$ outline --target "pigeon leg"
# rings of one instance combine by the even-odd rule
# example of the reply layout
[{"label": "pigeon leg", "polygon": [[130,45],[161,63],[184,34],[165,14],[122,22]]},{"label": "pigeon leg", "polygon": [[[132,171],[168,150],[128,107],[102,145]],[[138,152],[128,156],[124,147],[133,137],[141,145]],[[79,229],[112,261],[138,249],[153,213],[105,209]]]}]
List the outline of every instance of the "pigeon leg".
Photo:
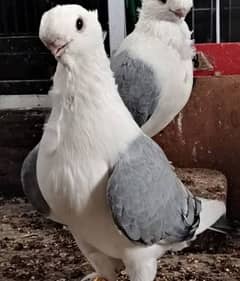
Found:
[{"label": "pigeon leg", "polygon": [[144,260],[143,259],[139,260],[135,260],[134,262],[126,263],[126,271],[129,276],[131,281],[153,281],[155,278],[157,271],[157,261],[154,259],[148,259]]},{"label": "pigeon leg", "polygon": [[78,237],[75,236],[75,239],[80,249],[83,254],[87,259],[93,268],[94,268],[95,272],[88,275],[81,280],[82,281],[86,281],[90,279],[92,281],[115,281],[117,276],[116,274],[120,269],[122,265],[121,261],[107,256],[103,253],[98,250],[94,247],[89,244]]}]

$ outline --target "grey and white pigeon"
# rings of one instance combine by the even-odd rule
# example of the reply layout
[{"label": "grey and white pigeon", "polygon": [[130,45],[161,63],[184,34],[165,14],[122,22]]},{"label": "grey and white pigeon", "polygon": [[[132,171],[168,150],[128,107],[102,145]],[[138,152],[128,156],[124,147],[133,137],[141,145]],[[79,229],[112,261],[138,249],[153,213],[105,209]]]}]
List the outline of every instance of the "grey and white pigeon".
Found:
[{"label": "grey and white pigeon", "polygon": [[117,51],[111,58],[111,67],[114,73],[120,95],[137,123],[148,136],[152,137],[165,128],[183,108],[189,99],[192,90],[193,82],[193,65],[192,61],[195,52],[191,38],[191,33],[185,21],[186,16],[192,7],[192,0],[143,0],[139,20],[133,32],[125,38]]},{"label": "grey and white pigeon", "polygon": [[[117,52],[111,59],[111,67],[114,72],[120,95],[128,109],[137,123],[142,128],[145,133],[151,137],[158,133],[168,125],[185,105],[189,98],[191,93],[193,81],[193,75],[192,58],[194,54],[191,38],[191,33],[184,19],[192,6],[192,0],[143,0],[143,3],[139,21],[134,31],[125,39]],[[36,165],[33,161],[37,159],[38,148],[34,148],[29,154],[23,165],[30,170],[24,169],[28,175],[28,183],[31,173],[34,182],[34,168]],[[27,192],[31,191],[31,186],[26,183],[23,185]]]},{"label": "grey and white pigeon", "polygon": [[[53,85],[50,95],[52,103],[52,111],[44,129],[37,156],[36,174],[37,182],[32,188],[36,191],[26,192],[31,202],[49,218],[67,225],[82,252],[93,266],[95,273],[87,277],[99,276],[110,281],[116,280],[115,271],[119,266],[124,265],[131,281],[151,281],[155,278],[157,267],[157,258],[162,257],[167,250],[181,250],[193,239],[217,221],[225,212],[225,206],[223,202],[194,197],[178,178],[172,169],[162,149],[143,133],[130,114],[119,95],[117,88],[103,44],[102,31],[95,12],[89,11],[77,5],[57,6],[43,15],[40,27],[40,39],[51,51],[58,62]],[[22,179],[26,181],[27,176],[23,168]]]}]

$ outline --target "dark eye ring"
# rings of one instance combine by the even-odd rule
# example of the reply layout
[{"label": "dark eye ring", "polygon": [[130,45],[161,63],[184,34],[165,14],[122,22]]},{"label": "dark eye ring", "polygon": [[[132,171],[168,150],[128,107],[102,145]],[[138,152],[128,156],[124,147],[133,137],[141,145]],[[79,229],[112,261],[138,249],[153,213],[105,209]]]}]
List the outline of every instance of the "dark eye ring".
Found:
[{"label": "dark eye ring", "polygon": [[78,18],[76,22],[76,29],[79,31],[82,29],[84,24],[82,18]]},{"label": "dark eye ring", "polygon": [[167,0],[159,0],[164,4],[166,4]]}]

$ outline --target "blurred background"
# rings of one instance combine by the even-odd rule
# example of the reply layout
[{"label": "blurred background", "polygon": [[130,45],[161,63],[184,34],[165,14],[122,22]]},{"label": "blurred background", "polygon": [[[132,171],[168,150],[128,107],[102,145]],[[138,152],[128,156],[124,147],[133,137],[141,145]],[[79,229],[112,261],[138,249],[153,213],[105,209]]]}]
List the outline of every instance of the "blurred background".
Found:
[{"label": "blurred background", "polygon": [[[216,42],[216,13],[217,15],[216,6],[217,0],[194,0],[194,8],[187,18],[187,21],[190,27],[190,28],[194,30],[195,40],[197,43]],[[239,27],[240,23],[240,0],[220,0],[220,20],[221,42],[231,42],[240,41],[240,31]],[[126,0],[127,28],[129,33],[132,30],[137,19],[136,8],[141,6],[141,0]]]},{"label": "blurred background", "polygon": [[[124,3],[119,0],[77,0],[73,1],[61,0],[0,0],[0,95],[46,94],[50,84],[49,79],[54,70],[55,62],[39,41],[37,36],[38,32],[39,24],[42,13],[57,4],[64,4],[73,3],[80,4],[89,9],[98,9],[99,13],[99,18],[104,30],[109,31],[107,39],[105,43],[107,52],[110,53],[110,47],[117,46],[122,39],[127,33],[131,32],[138,18],[138,14],[137,10],[141,5],[141,0],[125,0],[125,13],[121,10],[124,9]],[[189,25],[194,31],[194,38],[197,43],[204,42],[216,42],[216,17],[217,13],[216,4],[217,0],[196,0],[194,4],[194,8],[188,16],[187,21]],[[220,0],[219,16],[220,30],[220,40],[223,42],[229,42],[240,41],[240,0]],[[108,39],[110,34],[111,40]]]}]

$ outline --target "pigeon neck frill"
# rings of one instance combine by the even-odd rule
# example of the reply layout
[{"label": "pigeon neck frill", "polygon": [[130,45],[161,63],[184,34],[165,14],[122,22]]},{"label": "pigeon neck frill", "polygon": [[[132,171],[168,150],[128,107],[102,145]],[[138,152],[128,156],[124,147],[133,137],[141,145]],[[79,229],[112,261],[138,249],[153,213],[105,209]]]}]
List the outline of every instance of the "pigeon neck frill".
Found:
[{"label": "pigeon neck frill", "polygon": [[177,23],[166,21],[147,20],[144,18],[140,18],[140,19],[136,26],[135,32],[139,33],[143,33],[149,40],[156,39],[160,40],[164,44],[176,50],[180,55],[183,60],[188,60],[193,58],[195,51],[193,46],[193,42],[191,39],[191,32],[188,27],[185,21]]},{"label": "pigeon neck frill", "polygon": [[117,87],[116,87],[112,72],[110,70],[109,61],[105,55],[103,56],[100,52],[96,52],[96,54],[92,55],[80,56],[72,57],[67,54],[59,60],[54,78],[54,82],[53,93],[55,93],[55,98],[63,100],[67,98],[69,101],[69,96],[73,97],[75,102],[76,101],[79,103],[92,103],[96,105],[103,99],[112,98],[117,95]]},{"label": "pigeon neck frill", "polygon": [[[103,153],[103,157],[108,158],[111,165],[116,158],[108,157],[110,144],[115,143],[114,148],[116,154],[111,151],[111,156],[115,155],[120,151],[140,132],[140,129],[132,119],[130,114],[124,105],[118,93],[116,85],[109,65],[109,61],[106,55],[99,54],[99,56],[90,56],[84,58],[84,61],[79,57],[74,60],[68,59],[68,65],[59,62],[57,68],[54,78],[53,88],[50,95],[52,102],[52,112],[48,122],[45,128],[45,132],[55,136],[55,141],[53,147],[52,152],[56,151],[62,144],[71,142],[71,146],[76,146],[80,141],[86,149],[90,151],[89,145],[92,147],[95,145],[89,144],[88,137],[98,141],[96,143],[97,151]],[[122,134],[118,128],[127,132],[126,134]],[[80,132],[76,137],[76,132]]]},{"label": "pigeon neck frill", "polygon": [[148,1],[143,1],[142,7],[140,11],[140,19],[152,20],[161,21],[166,21],[178,23],[184,20],[184,17],[176,17],[171,11],[171,9],[169,5],[168,6],[166,5],[160,6],[157,0],[155,3]]}]

